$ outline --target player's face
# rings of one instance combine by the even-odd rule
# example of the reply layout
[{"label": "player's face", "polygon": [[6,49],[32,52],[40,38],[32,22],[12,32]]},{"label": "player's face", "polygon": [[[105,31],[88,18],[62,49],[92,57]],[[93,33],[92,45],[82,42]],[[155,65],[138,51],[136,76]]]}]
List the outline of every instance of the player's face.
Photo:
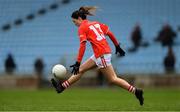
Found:
[{"label": "player's face", "polygon": [[81,19],[77,18],[79,19],[76,19],[72,18],[73,23],[78,27],[79,27],[81,23]]}]

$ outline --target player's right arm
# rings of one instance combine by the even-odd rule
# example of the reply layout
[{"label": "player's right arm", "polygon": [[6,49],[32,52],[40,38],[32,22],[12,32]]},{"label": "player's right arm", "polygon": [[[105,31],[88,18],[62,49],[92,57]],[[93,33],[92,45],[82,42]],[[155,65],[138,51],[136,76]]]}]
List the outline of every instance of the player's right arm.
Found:
[{"label": "player's right arm", "polygon": [[87,39],[86,33],[85,29],[81,28],[79,28],[78,33],[80,44],[78,53],[77,58],[77,60],[80,64],[81,62],[85,52]]},{"label": "player's right arm", "polygon": [[73,68],[72,73],[76,75],[77,73],[78,75],[79,71],[80,64],[84,55],[86,47],[86,43],[87,39],[86,34],[84,29],[80,28],[78,30],[78,34],[80,42],[79,51],[78,52],[77,59],[75,63],[76,64],[70,65],[72,66],[69,66]]}]

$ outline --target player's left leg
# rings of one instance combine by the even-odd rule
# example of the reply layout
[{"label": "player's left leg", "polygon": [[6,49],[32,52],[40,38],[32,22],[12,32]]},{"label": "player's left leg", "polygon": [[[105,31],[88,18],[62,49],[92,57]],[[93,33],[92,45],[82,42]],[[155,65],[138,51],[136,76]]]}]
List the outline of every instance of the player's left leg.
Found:
[{"label": "player's left leg", "polygon": [[95,67],[96,67],[96,63],[90,58],[86,61],[81,65],[80,64],[79,73],[75,75],[71,74],[73,75],[67,80],[63,82],[59,81],[57,82],[53,79],[51,79],[51,82],[55,89],[56,89],[57,93],[62,93],[60,92],[65,91],[63,90],[67,88],[74,83],[79,80],[84,73],[85,72]]},{"label": "player's left leg", "polygon": [[57,93],[62,93],[60,92],[64,91],[65,88],[60,84],[63,83],[59,80],[57,81],[53,78],[52,77],[51,82],[52,84],[54,88],[55,88]]},{"label": "player's left leg", "polygon": [[74,83],[80,79],[85,72],[91,69],[96,67],[96,63],[90,58],[84,62],[80,67],[79,69],[79,73],[77,75],[73,75],[66,81],[68,81],[70,85]]},{"label": "player's left leg", "polygon": [[117,76],[112,66],[113,65],[110,65],[104,68],[100,68],[101,72],[105,75],[106,75],[106,76],[110,82],[123,88],[134,94],[135,94],[136,98],[140,101],[140,105],[143,105],[144,98],[143,97],[143,90],[141,89],[136,88],[131,85],[126,81],[125,80],[118,77]]}]

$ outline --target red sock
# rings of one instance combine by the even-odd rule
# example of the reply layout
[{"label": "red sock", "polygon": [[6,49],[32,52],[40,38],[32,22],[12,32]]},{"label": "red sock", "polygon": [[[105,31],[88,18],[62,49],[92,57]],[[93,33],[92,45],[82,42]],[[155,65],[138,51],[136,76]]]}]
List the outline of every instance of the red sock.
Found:
[{"label": "red sock", "polygon": [[135,94],[135,87],[134,87],[130,85],[128,89],[128,91]]},{"label": "red sock", "polygon": [[67,80],[63,82],[62,85],[64,88],[68,88],[70,85],[70,84]]}]

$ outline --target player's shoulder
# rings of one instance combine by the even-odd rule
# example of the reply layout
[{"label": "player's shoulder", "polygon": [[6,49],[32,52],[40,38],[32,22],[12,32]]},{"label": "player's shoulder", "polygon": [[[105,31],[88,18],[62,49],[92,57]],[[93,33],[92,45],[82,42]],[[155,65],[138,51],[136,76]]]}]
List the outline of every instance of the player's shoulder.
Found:
[{"label": "player's shoulder", "polygon": [[107,24],[97,21],[94,21],[95,23],[100,25],[101,26],[107,26]]},{"label": "player's shoulder", "polygon": [[83,25],[79,26],[78,30],[81,31],[86,30],[87,25]]},{"label": "player's shoulder", "polygon": [[78,31],[79,32],[86,32],[88,27],[87,25],[83,24],[79,26]]},{"label": "player's shoulder", "polygon": [[103,24],[101,22],[97,21],[92,21],[89,23],[94,24]]}]

